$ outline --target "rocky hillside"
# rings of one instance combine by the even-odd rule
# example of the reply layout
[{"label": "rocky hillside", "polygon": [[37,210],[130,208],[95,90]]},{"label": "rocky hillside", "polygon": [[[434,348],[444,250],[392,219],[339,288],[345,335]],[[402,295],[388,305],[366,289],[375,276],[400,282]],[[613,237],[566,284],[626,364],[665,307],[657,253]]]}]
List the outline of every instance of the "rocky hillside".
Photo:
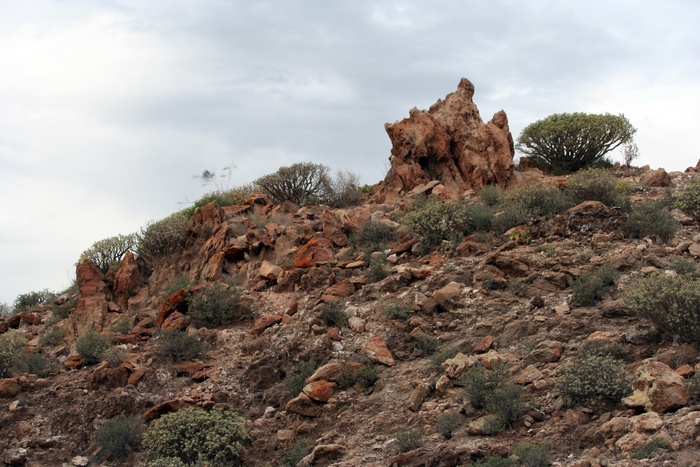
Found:
[{"label": "rocky hillside", "polygon": [[[698,345],[673,337],[635,313],[624,297],[637,278],[695,268],[700,251],[700,225],[677,210],[672,213],[679,226],[668,239],[659,234],[633,238],[628,225],[630,207],[585,200],[557,213],[528,215],[522,223],[504,231],[486,228],[430,245],[404,219],[431,200],[453,200],[504,216],[504,204],[486,208],[481,186],[499,186],[508,192],[531,183],[562,191],[571,180],[513,166],[512,140],[504,111],[484,125],[471,99],[474,87],[464,79],[456,92],[426,111],[412,110],[410,118],[386,127],[394,145],[389,175],[358,206],[342,209],[274,203],[262,194],[251,195],[243,205],[220,207],[213,203],[198,209],[184,225],[179,241],[149,258],[127,253],[116,271],[103,272],[86,257],[77,264],[77,289],[48,304],[0,321],[1,336],[22,335],[27,341],[24,351],[53,358],[61,365],[32,373],[25,370],[0,380],[0,459],[7,465],[185,465],[174,463],[148,464],[142,448],[108,449],[95,435],[114,418],[135,413],[148,425],[188,408],[239,413],[247,433],[239,454],[241,465],[388,466],[546,465],[546,450],[554,466],[700,465],[700,408],[697,404]],[[618,180],[618,192],[635,204],[664,198],[697,177],[694,168],[682,173],[616,167],[608,172]]]}]

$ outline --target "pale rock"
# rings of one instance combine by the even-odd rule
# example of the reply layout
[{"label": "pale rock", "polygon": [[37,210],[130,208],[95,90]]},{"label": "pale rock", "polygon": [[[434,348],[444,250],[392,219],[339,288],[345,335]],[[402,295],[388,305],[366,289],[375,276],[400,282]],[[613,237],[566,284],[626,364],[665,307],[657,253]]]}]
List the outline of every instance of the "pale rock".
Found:
[{"label": "pale rock", "polygon": [[419,410],[423,402],[430,392],[430,386],[423,382],[419,382],[411,393],[407,402],[407,406],[409,410],[415,412]]},{"label": "pale rock", "polygon": [[649,361],[638,367],[635,373],[634,393],[621,401],[626,407],[643,408],[649,412],[656,412],[661,413],[676,409],[687,404],[690,397],[685,385],[685,381],[666,364],[656,361]]},{"label": "pale rock", "polygon": [[477,364],[477,361],[474,357],[468,356],[460,352],[454,357],[443,362],[441,366],[446,376],[454,380],[458,380],[466,370]]},{"label": "pale rock", "polygon": [[646,431],[656,431],[660,429],[664,426],[663,420],[659,414],[655,412],[648,412],[631,418],[632,425],[632,429],[639,432]]},{"label": "pale rock", "polygon": [[442,308],[447,309],[452,308],[457,302],[459,298],[461,290],[461,285],[456,282],[451,282],[439,290],[433,293],[433,298]]}]

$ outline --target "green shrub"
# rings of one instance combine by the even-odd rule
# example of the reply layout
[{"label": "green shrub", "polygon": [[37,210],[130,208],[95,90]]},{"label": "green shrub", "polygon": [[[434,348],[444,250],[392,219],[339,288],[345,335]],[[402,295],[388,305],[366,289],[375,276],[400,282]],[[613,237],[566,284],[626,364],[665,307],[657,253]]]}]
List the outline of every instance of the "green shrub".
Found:
[{"label": "green shrub", "polygon": [[433,366],[438,369],[441,369],[441,365],[447,360],[453,358],[457,355],[458,351],[455,347],[448,346],[444,348],[436,353],[432,355],[431,361]]},{"label": "green shrub", "polygon": [[549,452],[549,446],[523,442],[525,443],[518,443],[513,447],[513,452],[519,459],[522,466],[527,467],[546,467],[552,464]]},{"label": "green shrub", "polygon": [[389,319],[394,320],[399,320],[403,321],[407,320],[413,311],[411,306],[401,301],[397,300],[392,300],[385,303],[380,306],[380,311],[383,315]]},{"label": "green shrub", "polygon": [[673,202],[674,207],[678,209],[695,220],[700,220],[700,178],[694,178],[688,185],[678,190]]},{"label": "green shrub", "polygon": [[571,367],[566,368],[560,375],[558,379],[558,387],[562,394],[570,399],[574,404],[585,405],[594,404],[606,399],[617,401],[631,393],[631,381],[630,376],[625,367],[624,361],[605,355],[593,355],[576,359]]},{"label": "green shrub", "polygon": [[27,310],[47,304],[55,298],[55,293],[51,292],[47,289],[40,291],[34,291],[18,295],[13,304],[14,313]]},{"label": "green shrub", "polygon": [[153,268],[158,261],[171,255],[181,249],[185,241],[187,229],[187,222],[189,218],[185,212],[181,211],[157,222],[150,222],[136,233],[137,240],[136,251],[137,255],[142,259],[147,268]]},{"label": "green shrub", "polygon": [[327,326],[341,328],[348,327],[349,323],[348,317],[345,311],[345,303],[339,300],[337,301],[332,301],[321,305],[318,311],[319,317]]},{"label": "green shrub", "polygon": [[143,462],[138,466],[149,467],[191,467],[191,464],[186,464],[178,458],[170,457],[163,457],[152,460]]},{"label": "green shrub", "polygon": [[12,376],[13,373],[21,369],[21,360],[25,353],[24,347],[26,344],[26,339],[18,334],[11,332],[0,334],[0,378],[6,378]]},{"label": "green shrub", "polygon": [[700,402],[700,373],[695,373],[689,382],[688,386],[688,390],[692,400],[696,402]]},{"label": "green shrub", "polygon": [[414,450],[422,446],[422,436],[419,430],[412,428],[401,430],[395,433],[395,437],[398,443],[398,449],[399,453],[402,453]]},{"label": "green shrub", "polygon": [[303,458],[310,453],[313,447],[313,443],[307,439],[299,439],[286,448],[280,460],[279,467],[296,467]]},{"label": "green shrub", "polygon": [[579,358],[583,358],[593,356],[607,356],[615,358],[619,360],[626,360],[629,356],[628,350],[621,344],[617,342],[593,341],[585,341],[578,350],[577,355]]},{"label": "green shrub", "polygon": [[305,385],[305,380],[313,374],[319,366],[319,363],[314,360],[310,360],[308,361],[303,361],[291,367],[286,373],[284,381],[285,385],[294,396],[300,393]]},{"label": "green shrub", "polygon": [[53,326],[46,332],[41,336],[39,341],[41,346],[48,346],[52,347],[55,346],[63,340],[64,334],[63,329],[57,326]]},{"label": "green shrub", "polygon": [[384,258],[376,257],[372,257],[370,260],[368,269],[367,270],[367,280],[371,283],[379,282],[385,278],[389,275],[385,267],[386,261]]},{"label": "green shrub", "polygon": [[497,186],[493,185],[489,185],[481,188],[477,193],[480,199],[488,206],[495,206],[499,204],[501,198],[502,192],[501,188]]},{"label": "green shrub", "polygon": [[314,204],[325,198],[331,190],[331,181],[329,175],[330,169],[324,164],[306,163],[297,163],[287,167],[282,167],[272,174],[266,175],[254,181],[274,202],[281,203],[287,200],[299,205]]},{"label": "green shrub", "polygon": [[206,194],[201,198],[195,201],[191,209],[191,213],[189,217],[195,212],[197,208],[202,207],[214,202],[220,207],[224,207],[234,205],[243,205],[247,197],[254,193],[262,191],[260,187],[253,183],[246,184],[229,189],[222,188]]},{"label": "green shrub", "polygon": [[697,265],[694,260],[683,258],[678,258],[673,260],[669,268],[679,275],[691,278],[695,278],[700,275],[700,271]]},{"label": "green shrub", "polygon": [[8,304],[3,302],[0,302],[0,319],[3,318],[13,316],[15,313],[14,309]]},{"label": "green shrub", "polygon": [[512,228],[526,223],[528,219],[529,215],[526,208],[518,204],[509,204],[504,207],[504,211],[493,218],[492,225],[492,229],[499,233],[504,233]]},{"label": "green shrub", "polygon": [[649,201],[636,204],[628,215],[627,220],[626,231],[629,236],[633,238],[643,238],[647,236],[658,236],[662,241],[667,242],[673,238],[676,232],[678,225],[672,214],[665,207],[665,203],[661,201]]},{"label": "green shrub", "polygon": [[96,266],[106,273],[110,269],[117,270],[123,257],[126,252],[135,248],[137,241],[136,233],[126,235],[120,234],[116,236],[107,238],[96,242],[89,248],[82,253],[82,256],[89,258]]},{"label": "green shrub", "polygon": [[497,415],[499,419],[506,428],[511,427],[525,412],[525,405],[522,396],[522,391],[521,387],[509,381],[503,383],[487,394],[485,398],[484,407],[489,413]]},{"label": "green shrub", "polygon": [[126,356],[126,350],[121,347],[114,346],[108,349],[103,353],[102,358],[103,361],[107,362],[110,368],[114,368],[118,367],[124,360]]},{"label": "green shrub", "polygon": [[53,304],[52,309],[52,317],[51,319],[55,322],[62,320],[70,316],[76,305],[78,300],[78,296],[74,295],[64,302],[60,304]]},{"label": "green shrub", "polygon": [[504,366],[498,366],[491,370],[486,369],[483,365],[479,364],[469,369],[465,372],[460,380],[460,384],[464,389],[473,407],[477,409],[485,408],[487,395],[492,392],[498,387],[506,383],[507,378]]},{"label": "green shrub", "polygon": [[670,448],[670,446],[666,440],[653,436],[647,440],[646,444],[632,456],[636,459],[644,459],[648,458],[653,457],[653,454],[659,450],[666,450]]},{"label": "green shrub", "polygon": [[627,286],[622,295],[626,304],[641,317],[648,319],[660,329],[674,337],[693,343],[700,343],[700,279],[683,276],[675,276],[668,274],[652,274],[635,281]]},{"label": "green shrub", "polygon": [[99,333],[92,328],[88,328],[75,342],[75,348],[82,361],[86,364],[92,364],[99,363],[106,350],[108,350],[112,345],[110,338]]},{"label": "green shrub", "polygon": [[366,364],[354,370],[348,365],[344,366],[338,378],[337,383],[341,389],[346,389],[354,386],[359,383],[366,388],[372,387],[378,379],[378,371],[376,365]]},{"label": "green shrub", "polygon": [[368,255],[376,251],[384,251],[388,242],[396,241],[396,230],[390,226],[371,220],[366,223],[357,231],[351,234],[349,238],[350,245],[357,249],[361,249]]},{"label": "green shrub", "polygon": [[39,352],[22,352],[20,359],[20,368],[25,371],[43,378],[47,376],[59,367],[58,361],[54,358],[48,356]]},{"label": "green shrub", "polygon": [[437,432],[441,434],[445,439],[451,439],[454,432],[457,428],[458,424],[458,418],[454,414],[446,413],[439,416],[436,422],[435,428]]},{"label": "green shrub", "polygon": [[525,297],[527,294],[527,286],[525,282],[521,280],[514,278],[509,278],[507,286],[507,290],[514,295],[518,297]]},{"label": "green shrub", "polygon": [[199,294],[195,294],[190,297],[188,301],[188,316],[192,324],[197,327],[213,327],[227,324],[252,317],[252,313],[249,306],[241,298],[240,290],[234,287],[228,287],[223,284],[217,284],[207,288]]},{"label": "green shrub", "polygon": [[183,274],[177,274],[165,287],[162,292],[161,296],[166,299],[176,292],[182,289],[189,289],[192,284],[187,275]]},{"label": "green shrub", "polygon": [[213,465],[237,466],[242,465],[240,457],[243,444],[248,438],[244,425],[243,419],[236,413],[215,408],[208,412],[194,408],[185,408],[178,411],[166,414],[152,422],[144,434],[143,444],[147,457],[152,460],[160,458],[176,458],[188,465],[199,465],[198,463],[207,462]]},{"label": "green shrub", "polygon": [[413,339],[415,348],[421,352],[425,356],[430,356],[434,354],[438,349],[440,345],[440,340],[436,337],[428,335],[429,334],[419,333]]},{"label": "green shrub", "polygon": [[425,245],[430,246],[439,244],[444,240],[456,242],[461,241],[465,235],[490,228],[493,217],[493,213],[487,208],[483,206],[472,206],[456,201],[443,201],[431,199],[423,203],[416,203],[411,211],[402,217],[402,222],[409,226],[417,235],[421,236]]},{"label": "green shrub", "polygon": [[517,213],[518,209],[523,211],[528,215],[535,215],[542,216],[560,213],[573,206],[573,200],[558,188],[553,186],[547,186],[531,183],[531,184],[520,186],[505,192],[502,197],[501,205],[505,212],[510,209]]},{"label": "green shrub", "polygon": [[114,418],[108,421],[97,429],[94,441],[95,445],[101,449],[101,453],[107,457],[122,459],[128,454],[129,450],[139,450],[144,430],[144,426],[142,417],[138,415],[122,415]]},{"label": "green shrub", "polygon": [[195,360],[201,357],[204,351],[204,344],[197,334],[190,335],[185,331],[173,328],[164,328],[159,334],[156,343],[156,352],[159,357],[163,359],[175,362]]},{"label": "green shrub", "polygon": [[475,467],[514,467],[518,465],[515,461],[509,458],[496,455],[492,455],[488,457],[479,461],[474,464]]},{"label": "green shrub", "polygon": [[623,206],[627,204],[625,196],[620,193],[619,188],[619,180],[609,170],[603,169],[586,169],[573,174],[569,179],[566,186],[566,191],[572,198],[575,203],[580,203],[586,201],[598,201],[610,207]]},{"label": "green shrub", "polygon": [[577,305],[584,306],[592,306],[599,300],[603,298],[603,293],[613,285],[619,274],[611,265],[603,265],[594,273],[584,273],[580,276],[569,281],[570,286],[574,297],[574,301]]}]

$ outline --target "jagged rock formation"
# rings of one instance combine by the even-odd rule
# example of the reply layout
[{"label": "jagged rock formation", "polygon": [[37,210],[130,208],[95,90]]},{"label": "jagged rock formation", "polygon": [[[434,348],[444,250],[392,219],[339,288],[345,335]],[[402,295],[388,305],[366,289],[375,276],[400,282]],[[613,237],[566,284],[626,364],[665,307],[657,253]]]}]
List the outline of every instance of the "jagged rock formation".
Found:
[{"label": "jagged rock formation", "polygon": [[463,77],[456,92],[450,94],[443,100],[439,100],[426,111],[411,109],[409,118],[392,124],[386,124],[385,128],[392,142],[391,167],[384,180],[387,190],[407,192],[419,185],[437,180],[453,193],[460,194],[467,188],[477,189],[485,185],[496,184],[505,187],[509,181],[513,172],[514,145],[506,114],[503,110],[496,113],[488,123],[483,122],[473,101],[474,85]]}]

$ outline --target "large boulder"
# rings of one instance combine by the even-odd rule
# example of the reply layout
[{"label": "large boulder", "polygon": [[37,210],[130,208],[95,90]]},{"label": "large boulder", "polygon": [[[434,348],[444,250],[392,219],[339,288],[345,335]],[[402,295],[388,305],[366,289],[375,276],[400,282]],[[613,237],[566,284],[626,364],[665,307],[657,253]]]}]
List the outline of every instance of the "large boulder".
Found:
[{"label": "large boulder", "polygon": [[662,413],[682,407],[687,404],[690,398],[683,379],[667,365],[658,361],[649,361],[638,367],[635,373],[634,394],[622,400],[624,406],[635,408],[642,408],[647,411]]},{"label": "large boulder", "polygon": [[470,188],[476,189],[489,184],[496,184],[505,187],[512,175],[514,166],[513,161],[514,150],[513,139],[508,126],[508,120],[504,111],[497,112],[490,122],[484,124],[473,101],[474,85],[463,77],[456,92],[447,95],[445,100],[439,100],[427,111],[421,111],[415,108],[410,111],[409,118],[384,126],[392,142],[391,167],[385,178],[385,184],[390,190],[407,192],[420,185],[437,179],[449,190],[458,193]]}]

